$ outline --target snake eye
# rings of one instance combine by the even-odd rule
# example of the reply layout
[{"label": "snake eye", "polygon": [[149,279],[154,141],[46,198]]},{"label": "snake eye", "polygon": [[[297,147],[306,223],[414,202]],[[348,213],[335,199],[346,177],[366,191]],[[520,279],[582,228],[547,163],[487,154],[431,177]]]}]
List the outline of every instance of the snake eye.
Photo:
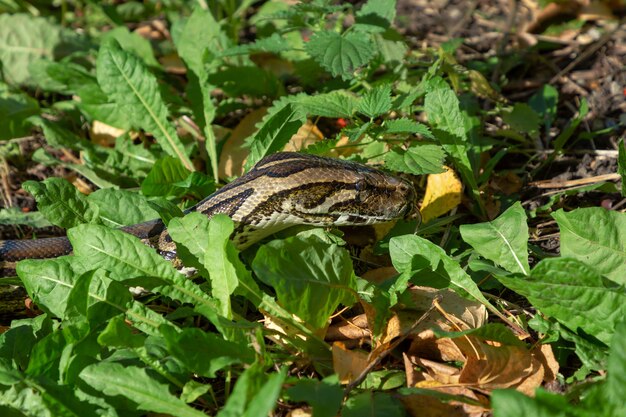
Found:
[{"label": "snake eye", "polygon": [[366,187],[366,183],[363,179],[359,180],[355,183],[355,192],[356,190],[355,201],[359,204],[362,200],[362,193],[365,191]]}]

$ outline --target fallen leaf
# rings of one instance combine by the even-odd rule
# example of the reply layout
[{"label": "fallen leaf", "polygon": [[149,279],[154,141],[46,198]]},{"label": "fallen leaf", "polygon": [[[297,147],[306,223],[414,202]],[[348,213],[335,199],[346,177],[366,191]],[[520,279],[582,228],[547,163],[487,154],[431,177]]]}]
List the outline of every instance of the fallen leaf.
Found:
[{"label": "fallen leaf", "polygon": [[462,184],[453,170],[449,167],[445,167],[447,171],[440,174],[432,174],[428,175],[427,184],[423,202],[421,208],[422,222],[425,223],[446,213],[459,205],[461,201],[462,191]]},{"label": "fallen leaf", "polygon": [[89,135],[93,143],[103,146],[107,147],[111,147],[115,145],[115,140],[125,132],[125,130],[114,127],[101,122],[97,120],[94,120],[89,130]]},{"label": "fallen leaf", "polygon": [[368,353],[358,350],[348,350],[342,342],[334,342],[332,346],[333,369],[338,376],[340,383],[347,384],[351,382],[359,376],[368,365]]},{"label": "fallen leaf", "polygon": [[225,141],[220,155],[220,159],[218,167],[218,171],[220,178],[229,178],[243,174],[243,167],[249,152],[248,148],[243,148],[246,139],[251,136],[257,131],[256,124],[260,122],[267,113],[267,108],[263,107],[252,111],[245,116],[233,130],[229,138]]}]

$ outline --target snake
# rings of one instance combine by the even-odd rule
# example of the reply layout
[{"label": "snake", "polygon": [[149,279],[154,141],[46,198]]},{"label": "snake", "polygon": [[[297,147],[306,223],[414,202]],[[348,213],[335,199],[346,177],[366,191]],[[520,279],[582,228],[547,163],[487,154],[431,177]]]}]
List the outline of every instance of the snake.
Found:
[{"label": "snake", "polygon": [[[295,225],[328,226],[345,226],[368,225],[406,218],[418,218],[419,213],[415,188],[411,182],[368,165],[346,160],[292,152],[278,152],[263,158],[245,174],[224,186],[185,212],[198,212],[210,217],[220,213],[228,215],[236,225],[231,238],[236,247],[242,250],[279,231]],[[0,241],[0,276],[15,276],[15,262],[25,259],[53,258],[69,254],[73,251],[68,237],[53,237],[40,239]],[[176,247],[168,233],[165,223],[159,219],[120,228],[125,232],[135,236],[167,258],[175,257]]]}]

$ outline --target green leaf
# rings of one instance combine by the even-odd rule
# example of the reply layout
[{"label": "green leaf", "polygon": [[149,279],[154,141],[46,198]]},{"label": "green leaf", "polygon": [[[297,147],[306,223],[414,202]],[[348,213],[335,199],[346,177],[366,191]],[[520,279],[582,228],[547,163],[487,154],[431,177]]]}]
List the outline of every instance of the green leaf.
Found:
[{"label": "green leaf", "polygon": [[2,84],[0,84],[0,120],[2,120],[3,127],[0,131],[0,140],[10,139],[25,136],[30,133],[30,128],[26,122],[29,117],[39,113],[40,111],[38,102],[24,93],[12,93]]},{"label": "green leaf", "polygon": [[531,398],[513,389],[506,390],[495,390],[492,394],[491,401],[494,417],[565,417],[582,415],[574,411],[572,406],[568,402],[565,396],[550,393],[538,388],[535,394],[535,398]]},{"label": "green leaf", "polygon": [[341,387],[337,382],[333,383],[326,381],[320,381],[309,379],[301,379],[294,384],[287,392],[291,400],[298,402],[306,402],[313,407],[313,417],[333,416],[337,415],[343,399],[343,391]]},{"label": "green leaf", "polygon": [[0,225],[25,225],[37,228],[49,227],[52,224],[46,220],[42,213],[38,211],[34,212],[22,212],[17,206],[4,209],[0,209]]},{"label": "green leaf", "polygon": [[97,74],[98,82],[103,91],[124,110],[134,125],[143,129],[152,134],[164,151],[180,160],[188,170],[193,171],[193,166],[185,151],[182,143],[178,137],[175,129],[167,119],[169,114],[166,106],[162,99],[155,76],[151,74],[140,60],[133,55],[121,49],[115,41],[104,43],[98,53],[97,66]]},{"label": "green leaf", "polygon": [[281,150],[288,142],[291,138],[306,121],[306,117],[296,110],[292,104],[287,104],[281,110],[265,121],[259,130],[252,139],[250,153],[244,169],[248,170],[264,157]]},{"label": "green leaf", "polygon": [[159,63],[155,58],[150,41],[134,32],[130,32],[125,26],[119,26],[104,33],[102,41],[105,42],[111,39],[117,40],[122,49],[128,52],[133,53],[140,58],[147,65],[153,67],[160,67]]},{"label": "green leaf", "polygon": [[429,128],[425,125],[416,121],[405,118],[398,118],[400,119],[386,120],[383,127],[385,133],[393,134],[404,133],[418,134],[426,138],[431,139],[435,139],[431,132]]},{"label": "green leaf", "polygon": [[196,328],[186,328],[179,332],[171,328],[164,328],[163,337],[164,335],[168,351],[192,372],[212,379],[216,376],[216,372],[234,364],[249,364],[253,362],[255,357],[253,350],[247,344],[229,341],[214,333],[208,333]]},{"label": "green leaf", "polygon": [[109,189],[98,190],[87,197],[88,201],[94,204],[98,207],[101,221],[107,226],[118,228],[123,226],[136,224],[155,219],[160,216],[149,204],[145,198],[139,194],[125,190]]},{"label": "green leaf", "polygon": [[615,331],[617,323],[626,317],[626,289],[604,278],[592,268],[577,260],[566,258],[543,259],[532,271],[530,277],[498,276],[498,280],[508,287],[529,299],[533,306],[545,314],[553,317],[577,333],[579,329],[608,345]]},{"label": "green leaf", "polygon": [[391,26],[396,16],[396,0],[368,0],[356,14],[357,18],[356,19],[357,24],[362,24],[375,26],[379,27],[383,30]]},{"label": "green leaf", "polygon": [[451,338],[456,338],[468,335],[476,336],[482,340],[489,341],[498,342],[508,346],[527,347],[525,343],[518,339],[511,329],[499,323],[487,323],[477,328],[466,330],[465,331],[449,332],[442,331],[437,328],[432,329],[438,338],[446,337]]},{"label": "green leaf", "polygon": [[206,417],[205,413],[192,408],[170,393],[168,386],[160,383],[152,377],[148,375],[144,369],[129,366],[125,367],[121,364],[109,362],[102,362],[85,367],[78,376],[91,387],[110,396],[122,396],[137,404],[139,409],[183,417]]},{"label": "green leaf", "polygon": [[566,128],[560,133],[554,141],[553,145],[555,152],[550,156],[553,158],[561,151],[566,143],[571,137],[574,133],[579,125],[587,115],[589,110],[588,103],[586,99],[582,98],[579,110],[577,115],[572,119],[570,121]]},{"label": "green leaf", "polygon": [[347,400],[342,412],[342,417],[403,417],[406,415],[403,405],[389,394],[381,392],[370,392],[372,391],[358,394],[352,397]]},{"label": "green leaf", "polygon": [[145,337],[139,334],[134,333],[132,329],[126,324],[125,319],[123,315],[118,315],[109,320],[105,328],[98,336],[98,343],[103,346],[126,348],[138,348],[144,346]]},{"label": "green leaf", "polygon": [[504,122],[510,125],[512,129],[518,132],[527,134],[531,137],[537,137],[539,133],[539,127],[540,119],[538,114],[528,105],[524,103],[516,103],[511,112],[502,114]]},{"label": "green leaf", "polygon": [[354,72],[360,67],[369,63],[373,56],[373,46],[368,36],[354,32],[349,32],[343,36],[333,31],[319,31],[314,34],[304,48],[313,58],[317,62],[334,76],[340,76],[345,80],[350,79],[354,77]]},{"label": "green leaf", "polygon": [[186,179],[191,173],[183,164],[179,159],[172,157],[166,157],[156,161],[147,176],[141,184],[142,194],[149,196],[181,196],[185,194],[185,190],[178,185]]},{"label": "green leaf", "polygon": [[622,285],[626,285],[626,214],[615,211],[610,211],[596,206],[596,208],[581,208],[566,213],[562,209],[552,214],[558,224],[561,234],[561,256],[577,259],[592,267],[612,280]]},{"label": "green leaf", "polygon": [[65,228],[69,228],[84,223],[99,223],[99,214],[98,207],[92,203],[71,184],[65,180],[60,178],[49,178],[41,182],[28,181],[23,184],[24,189],[33,195],[38,204],[38,208],[43,214],[52,224]]},{"label": "green leaf", "polygon": [[623,370],[626,369],[626,322],[623,321],[617,325],[611,344],[607,368],[608,372],[605,389],[607,399],[609,403],[613,404],[617,408],[613,415],[623,415],[626,410],[626,375]]},{"label": "green leaf", "polygon": [[81,100],[76,104],[79,109],[90,118],[121,129],[129,130],[132,126],[131,115],[126,112],[124,106],[119,106],[114,99],[110,99],[95,80],[77,87],[77,94]]},{"label": "green leaf", "polygon": [[354,301],[355,278],[350,257],[348,251],[334,244],[325,243],[315,235],[304,237],[298,235],[282,240],[276,240],[262,246],[258,251],[252,263],[252,268],[261,281],[274,287],[280,305],[300,318],[313,329],[321,329],[340,303],[351,305]]},{"label": "green leaf", "polygon": [[310,116],[317,116],[333,118],[350,118],[356,113],[360,99],[351,93],[344,90],[335,90],[328,93],[320,94],[313,96],[305,96],[297,100],[298,105],[302,108],[305,113]]},{"label": "green leaf", "polygon": [[529,238],[526,213],[520,203],[517,202],[494,220],[490,222],[461,225],[460,230],[463,240],[470,244],[481,256],[490,260],[510,272],[527,275],[531,272],[528,260],[528,247],[527,243]]},{"label": "green leaf", "polygon": [[621,178],[621,192],[622,196],[626,197],[626,144],[623,138],[619,141],[618,150],[618,172]]},{"label": "green leaf", "polygon": [[75,256],[81,257],[84,262],[89,262],[92,268],[102,268],[110,272],[113,278],[122,281],[136,278],[153,277],[158,278],[154,291],[184,303],[192,303],[197,310],[211,320],[215,321],[215,303],[199,286],[174,269],[173,265],[159,255],[151,248],[145,245],[136,237],[123,232],[96,225],[82,225],[68,231],[68,236],[75,251]]},{"label": "green leaf", "polygon": [[277,33],[273,33],[268,37],[257,39],[254,42],[246,44],[242,44],[226,49],[218,54],[219,57],[224,57],[240,55],[245,55],[257,52],[267,52],[276,54],[293,49],[286,38]]},{"label": "green leaf", "polygon": [[405,151],[400,149],[395,148],[384,156],[385,167],[393,171],[403,172],[418,175],[439,173],[444,172],[443,165],[443,160],[446,154],[440,146],[433,143],[419,142],[414,144]]},{"label": "green leaf", "polygon": [[429,122],[434,129],[433,134],[441,143],[445,151],[449,154],[465,183],[471,188],[474,197],[482,209],[482,202],[474,174],[472,165],[468,155],[470,150],[470,145],[468,139],[466,128],[466,119],[460,109],[458,99],[452,89],[446,85],[435,88],[427,93],[424,102],[424,108],[428,116]]},{"label": "green leaf", "polygon": [[[79,278],[91,265],[85,265],[81,260],[74,257],[60,257],[52,260],[25,260],[18,263],[17,272],[30,296],[41,309],[57,317],[63,317],[67,309],[68,299]],[[100,302],[118,313],[124,313],[127,319],[139,329],[149,334],[158,334],[157,329],[160,325],[169,324],[162,316],[147,308],[142,304],[133,300],[127,288],[100,275],[94,275],[90,284],[90,289],[88,294],[90,307]]]},{"label": "green leaf", "polygon": [[[457,262],[448,256],[442,248],[423,238],[413,235],[404,235],[391,238],[389,248],[393,265],[400,273],[416,273],[422,271],[432,271],[436,281],[457,290],[461,290],[460,295],[468,294],[491,309],[495,310],[482,294],[476,284]],[[419,282],[414,281],[419,285],[425,285]]]},{"label": "green leaf", "polygon": [[274,74],[261,68],[253,66],[227,66],[227,67],[211,73],[209,77],[212,83],[223,90],[229,97],[238,97],[244,95],[255,97],[264,97],[275,98],[284,93],[284,89],[280,81]]},{"label": "green leaf", "polygon": [[558,91],[556,88],[548,84],[544,85],[529,99],[528,103],[533,110],[542,118],[542,123],[545,127],[545,131],[549,132],[555,119],[557,112],[557,108],[559,96]]},{"label": "green leaf", "polygon": [[360,100],[358,111],[372,119],[387,112],[391,109],[391,84],[384,84],[368,91],[364,94],[361,101]]},{"label": "green leaf", "polygon": [[2,64],[3,74],[6,81],[12,84],[32,84],[34,80],[29,70],[29,64],[43,58],[51,59],[60,58],[66,55],[78,46],[75,42],[75,35],[59,26],[42,17],[35,17],[25,14],[1,14],[0,19],[0,60]]},{"label": "green leaf", "polygon": [[277,400],[282,388],[283,383],[286,377],[288,369],[287,367],[283,367],[278,373],[271,374],[265,381],[256,395],[252,398],[248,404],[245,412],[241,417],[253,417],[269,415],[271,411],[275,408]]}]

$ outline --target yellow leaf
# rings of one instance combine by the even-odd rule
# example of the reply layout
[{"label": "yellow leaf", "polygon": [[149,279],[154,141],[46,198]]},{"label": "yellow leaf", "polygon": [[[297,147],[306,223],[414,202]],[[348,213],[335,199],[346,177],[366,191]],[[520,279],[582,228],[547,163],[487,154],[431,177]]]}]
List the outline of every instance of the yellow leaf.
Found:
[{"label": "yellow leaf", "polygon": [[425,223],[446,213],[459,205],[461,201],[462,189],[462,185],[455,172],[450,168],[446,167],[447,171],[440,174],[432,174],[428,176],[427,185],[423,203],[421,208],[422,220]]}]

